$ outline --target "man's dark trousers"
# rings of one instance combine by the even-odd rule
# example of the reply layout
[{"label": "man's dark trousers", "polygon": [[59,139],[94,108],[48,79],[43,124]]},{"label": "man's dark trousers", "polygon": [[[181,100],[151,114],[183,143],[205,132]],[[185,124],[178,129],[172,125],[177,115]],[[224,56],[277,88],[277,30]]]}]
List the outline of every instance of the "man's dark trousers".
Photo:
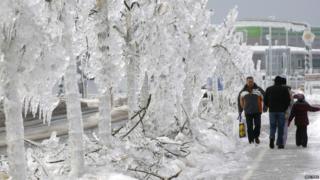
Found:
[{"label": "man's dark trousers", "polygon": [[247,131],[249,143],[254,142],[254,139],[259,137],[260,136],[261,122],[261,113],[256,113],[252,114],[245,114],[246,118],[247,127]]}]

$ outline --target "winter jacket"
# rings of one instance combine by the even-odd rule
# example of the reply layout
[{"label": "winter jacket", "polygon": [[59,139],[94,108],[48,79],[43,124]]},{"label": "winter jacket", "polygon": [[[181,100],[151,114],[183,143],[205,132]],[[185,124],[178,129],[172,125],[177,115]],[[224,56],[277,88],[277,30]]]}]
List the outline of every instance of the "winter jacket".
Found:
[{"label": "winter jacket", "polygon": [[275,85],[268,87],[266,90],[264,101],[264,105],[269,108],[269,112],[285,112],[289,106],[290,104],[291,99],[288,88],[282,85],[278,82],[275,82]]},{"label": "winter jacket", "polygon": [[[254,85],[252,91],[250,92],[248,87],[246,84],[240,92],[238,96],[238,110],[240,114],[243,110],[247,114],[249,114],[262,113],[264,93],[266,93],[260,87],[255,84]],[[243,98],[244,102],[244,107],[242,108],[240,103],[240,99]]]},{"label": "winter jacket", "polygon": [[289,124],[295,117],[295,125],[300,126],[307,126],[309,123],[309,121],[307,113],[309,111],[313,112],[320,111],[320,109],[319,107],[315,107],[310,105],[304,100],[298,100],[295,104],[294,102],[289,118]]}]

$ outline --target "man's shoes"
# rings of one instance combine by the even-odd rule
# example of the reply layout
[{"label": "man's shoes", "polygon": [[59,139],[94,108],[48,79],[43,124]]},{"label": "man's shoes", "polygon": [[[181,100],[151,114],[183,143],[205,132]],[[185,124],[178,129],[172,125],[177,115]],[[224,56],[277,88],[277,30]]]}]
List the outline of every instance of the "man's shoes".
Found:
[{"label": "man's shoes", "polygon": [[256,144],[260,144],[260,141],[258,137],[256,137],[255,140]]},{"label": "man's shoes", "polygon": [[302,145],[303,148],[307,148],[307,145]]},{"label": "man's shoes", "polygon": [[278,149],[284,149],[284,145],[280,145],[279,144]]},{"label": "man's shoes", "polygon": [[270,138],[270,142],[269,146],[272,150],[274,147],[274,139]]}]

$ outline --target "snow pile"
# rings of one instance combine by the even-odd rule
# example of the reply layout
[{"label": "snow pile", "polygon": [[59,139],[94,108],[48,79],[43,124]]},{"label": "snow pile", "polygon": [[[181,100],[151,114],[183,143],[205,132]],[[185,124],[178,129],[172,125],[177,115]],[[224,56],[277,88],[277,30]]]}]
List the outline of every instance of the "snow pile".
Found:
[{"label": "snow pile", "polygon": [[[220,169],[221,165],[236,148],[236,140],[235,115],[232,113],[236,107],[236,97],[247,75],[259,76],[259,72],[255,70],[251,59],[252,51],[234,34],[236,18],[238,13],[236,8],[231,10],[224,23],[215,27],[210,24],[211,12],[206,9],[207,0],[174,1],[166,0],[160,2],[146,0],[132,1],[80,0],[44,1],[16,3],[11,7],[9,1],[5,0],[3,8],[9,7],[13,9],[8,12],[11,18],[0,18],[11,24],[1,23],[5,34],[0,34],[1,54],[1,79],[5,82],[0,92],[4,97],[7,122],[9,150],[15,146],[14,154],[8,150],[13,179],[25,179],[23,170],[28,167],[27,174],[30,179],[49,179],[53,177],[70,178],[84,174],[83,178],[109,178],[113,176],[101,172],[118,172],[139,178],[162,179],[190,179],[191,177],[210,178],[215,176],[213,169]],[[30,104],[33,112],[37,112],[39,108],[45,120],[50,120],[55,98],[48,98],[52,93],[52,87],[63,73],[65,80],[65,92],[69,125],[69,142],[61,142],[54,133],[51,138],[41,143],[27,141],[32,148],[28,148],[26,154],[28,161],[24,164],[23,134],[22,117],[18,116],[24,99],[26,111]],[[99,93],[99,117],[97,134],[83,135],[83,126],[79,95],[77,70],[84,71],[87,64],[89,67],[86,73],[95,77]],[[128,123],[123,127],[112,132],[111,125],[111,98],[121,79],[127,80],[127,102],[129,114]],[[212,99],[203,101],[201,87],[208,77],[213,78],[216,85],[207,93]],[[10,36],[18,32],[16,40]],[[40,14],[33,18],[32,14]],[[24,27],[23,19],[27,22]],[[41,39],[45,45],[41,46]]]},{"label": "snow pile", "polygon": [[[219,129],[214,128],[210,122],[203,122],[204,120],[198,119],[197,126],[193,129],[198,129],[195,140],[181,133],[177,134],[176,138],[162,137],[152,138],[142,137],[133,141],[123,140],[116,138],[113,139],[112,147],[103,146],[98,143],[100,139],[94,134],[89,134],[83,137],[85,150],[85,170],[81,179],[95,179],[130,178],[117,174],[113,175],[109,172],[117,172],[141,179],[147,175],[152,179],[157,179],[156,177],[167,178],[177,176],[178,179],[187,179],[200,178],[211,179],[229,171],[227,167],[235,163],[229,155],[239,152],[236,139],[233,132],[223,132]],[[68,151],[66,142],[61,140],[53,132],[51,138],[40,143],[28,141],[31,147],[27,149],[28,169],[28,177],[33,178],[48,179],[54,177],[54,179],[65,179],[69,177],[70,168]],[[230,118],[235,116],[235,114],[230,114],[225,117]],[[5,166],[2,166],[2,170],[6,171]]]},{"label": "snow pile", "polygon": [[84,175],[83,177],[79,178],[79,180],[90,180],[94,179],[99,180],[137,180],[137,179],[127,176],[126,176],[122,174],[110,174],[104,173],[98,174],[100,173],[95,173],[95,175],[89,174]]}]

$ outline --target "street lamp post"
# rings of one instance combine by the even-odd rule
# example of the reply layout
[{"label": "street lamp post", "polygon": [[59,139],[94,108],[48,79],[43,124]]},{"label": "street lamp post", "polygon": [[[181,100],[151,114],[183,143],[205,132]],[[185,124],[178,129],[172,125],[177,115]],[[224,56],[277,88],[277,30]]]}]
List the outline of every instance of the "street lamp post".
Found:
[{"label": "street lamp post", "polygon": [[[307,54],[305,60],[305,76],[309,74],[312,74],[313,70],[313,65],[312,60],[313,62],[312,55],[312,44],[314,40],[315,36],[311,31],[311,29],[310,27],[306,27],[306,29],[304,31],[302,38],[306,46]],[[311,86],[305,79],[305,89],[306,93],[308,91],[311,95]]]},{"label": "street lamp post", "polygon": [[315,36],[311,31],[310,27],[307,27],[304,31],[302,38],[306,46],[307,54],[307,58],[305,60],[305,74],[312,74],[313,70],[312,55],[312,44],[314,40]]}]

